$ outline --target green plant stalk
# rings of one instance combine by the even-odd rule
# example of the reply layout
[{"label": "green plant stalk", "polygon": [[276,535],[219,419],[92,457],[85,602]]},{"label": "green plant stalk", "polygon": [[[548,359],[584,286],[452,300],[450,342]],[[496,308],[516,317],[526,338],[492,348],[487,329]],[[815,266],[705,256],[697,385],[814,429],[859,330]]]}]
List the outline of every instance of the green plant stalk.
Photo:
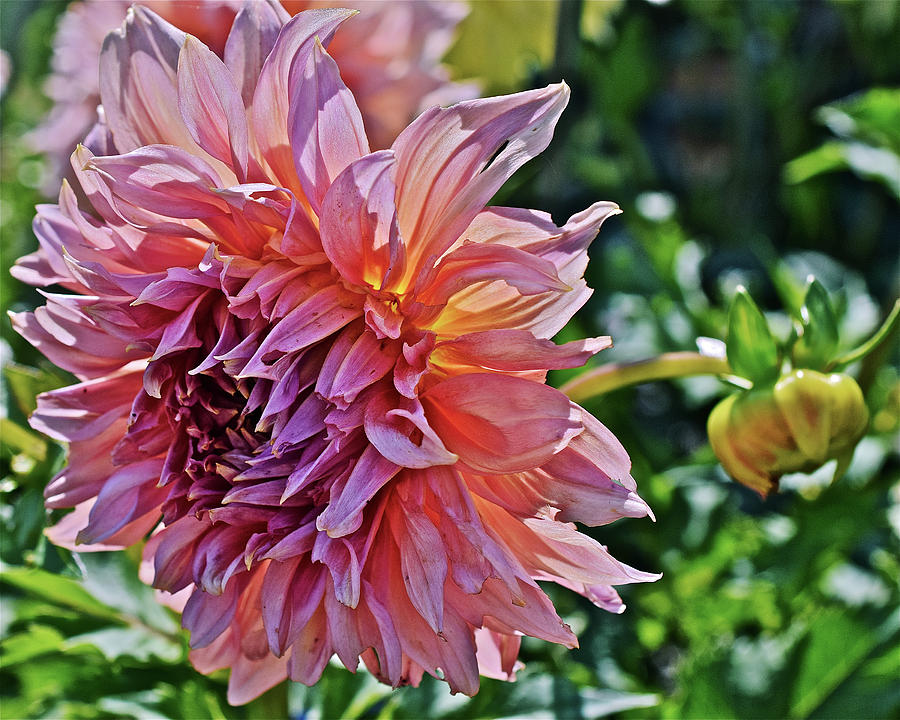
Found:
[{"label": "green plant stalk", "polygon": [[895,302],[891,312],[884,322],[870,339],[855,349],[829,363],[827,370],[835,369],[839,370],[866,356],[871,353],[888,340],[897,330],[900,325],[900,298]]},{"label": "green plant stalk", "polygon": [[560,390],[577,403],[627,386],[654,381],[698,375],[731,375],[732,371],[727,361],[723,358],[710,357],[691,352],[672,352],[649,359],[626,363],[613,363],[605,365],[583,374],[561,386]]}]

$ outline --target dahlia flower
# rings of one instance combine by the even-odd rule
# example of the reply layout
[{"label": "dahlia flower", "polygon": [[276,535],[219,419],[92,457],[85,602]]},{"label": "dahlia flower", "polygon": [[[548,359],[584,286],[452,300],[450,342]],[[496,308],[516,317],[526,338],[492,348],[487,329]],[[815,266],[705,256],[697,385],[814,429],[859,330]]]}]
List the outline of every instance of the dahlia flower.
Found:
[{"label": "dahlia flower", "polygon": [[[359,4],[361,16],[338,36],[328,50],[340,63],[342,78],[355,95],[372,148],[386,148],[415,116],[428,106],[477,96],[474,85],[452,83],[440,60],[452,42],[455,29],[468,10],[463,2],[441,0],[367,0]],[[54,105],[44,120],[28,137],[33,149],[47,154],[52,164],[46,185],[49,194],[57,192],[71,152],[97,122],[97,107],[101,100],[96,65],[105,35],[120,25],[133,0],[85,0],[72,4],[62,16],[54,42],[52,73],[44,88]],[[227,51],[226,40],[234,18],[243,3],[239,0],[147,0],[143,4],[179,28],[198,37],[221,58]],[[258,0],[257,12],[276,16],[282,23],[295,13],[312,6],[341,5],[335,0],[326,3],[321,0]]]},{"label": "dahlia flower", "polygon": [[224,61],[200,42],[140,6],[131,9],[123,28],[107,37],[101,59],[101,95],[108,131],[105,157],[79,146],[71,159],[85,207],[65,182],[57,205],[40,206],[34,225],[41,249],[20,260],[14,274],[34,286],[60,286],[69,292],[42,291],[46,305],[12,318],[19,332],[80,383],[41,395],[31,425],[69,445],[68,465],[45,489],[48,508],[77,508],[50,532],[54,540],[116,548],[142,541],[156,588],[187,595],[182,622],[191,633],[192,661],[202,673],[230,667],[229,700],[241,704],[286,678],[313,684],[334,653],[352,671],[362,662],[377,678],[392,685],[417,684],[425,672],[445,679],[453,691],[474,694],[481,675],[512,679],[522,634],[573,647],[578,643],[537,582],[554,581],[617,613],[624,608],[613,586],[657,578],[626,566],[574,526],[650,514],[635,490],[626,451],[603,425],[544,381],[547,369],[575,367],[611,343],[604,337],[558,345],[549,341],[591,294],[583,279],[587,245],[616,205],[600,201],[559,227],[540,211],[484,206],[515,169],[546,147],[569,94],[565,85],[426,110],[386,150],[370,152],[359,110],[324,46],[352,10],[308,10],[283,25],[268,6],[248,5],[235,18]]}]

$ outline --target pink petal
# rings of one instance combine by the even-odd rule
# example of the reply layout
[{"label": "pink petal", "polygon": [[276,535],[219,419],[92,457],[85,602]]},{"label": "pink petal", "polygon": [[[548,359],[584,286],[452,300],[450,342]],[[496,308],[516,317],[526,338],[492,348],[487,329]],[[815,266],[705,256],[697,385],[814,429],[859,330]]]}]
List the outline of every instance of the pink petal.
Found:
[{"label": "pink petal", "polygon": [[9,317],[15,330],[58,366],[71,372],[82,378],[95,378],[114,372],[132,360],[140,358],[144,353],[122,347],[122,343],[103,332],[88,318],[54,302],[49,296],[47,305],[36,309],[34,313],[10,313]]},{"label": "pink petal", "polygon": [[267,655],[258,659],[249,659],[242,655],[233,664],[229,678],[227,694],[227,700],[230,705],[237,706],[246,704],[271,688],[286,680],[288,676],[288,658],[279,658],[272,655]]},{"label": "pink petal", "polygon": [[356,549],[351,541],[358,541],[359,537],[353,536],[349,539],[343,538],[333,539],[323,532],[319,532],[316,537],[315,544],[309,558],[313,563],[320,562],[327,566],[332,578],[336,598],[342,603],[350,607],[356,607],[360,600],[361,572],[362,563]]},{"label": "pink petal", "polygon": [[[400,683],[402,671],[402,652],[392,618],[388,610],[377,598],[377,593],[371,584],[363,580],[363,596],[366,602],[361,604],[358,621],[362,633],[369,639],[377,654],[377,671],[384,680],[396,686]],[[372,666],[364,653],[362,657],[371,671]]]},{"label": "pink petal", "polygon": [[396,162],[393,152],[381,151],[366,156],[352,163],[337,176],[324,198],[320,228],[323,247],[329,258],[345,280],[359,286],[378,289],[390,288],[391,280],[401,276],[404,268],[405,250],[397,226],[395,199],[396,189],[393,178]]},{"label": "pink petal", "polygon": [[454,464],[458,459],[457,455],[447,450],[445,444],[429,423],[419,400],[393,396],[389,391],[381,391],[373,396],[366,409],[364,425],[367,438],[384,457],[403,467],[418,468]]},{"label": "pink petal", "polygon": [[323,606],[320,605],[312,617],[302,629],[292,647],[291,656],[288,663],[288,669],[289,677],[293,680],[311,686],[319,680],[326,664],[333,653],[327,620]]},{"label": "pink petal", "polygon": [[362,110],[367,131],[374,148],[386,148],[419,112],[435,105],[447,105],[462,99],[479,96],[476,84],[461,85],[448,82],[448,72],[438,64],[455,39],[455,27],[469,11],[465,3],[444,0],[440,2],[391,2],[359,4],[360,14],[344,25],[329,46],[329,51],[338,62],[343,78],[353,92]]},{"label": "pink petal", "polygon": [[205,592],[199,588],[195,588],[185,606],[182,618],[182,626],[191,632],[190,646],[193,649],[206,647],[222,634],[231,622],[237,609],[243,584],[236,580],[228,585],[221,594],[215,595]]},{"label": "pink petal", "polygon": [[245,3],[235,18],[224,48],[224,61],[239,86],[244,106],[250,106],[263,63],[273,47],[282,27],[290,18],[280,3],[274,0]]},{"label": "pink petal", "polygon": [[444,615],[444,586],[448,568],[448,560],[440,534],[426,514],[410,505],[404,504],[401,511],[391,513],[391,529],[399,549],[405,587],[410,601],[435,633],[442,632]]},{"label": "pink petal", "polygon": [[275,353],[282,354],[300,350],[327,337],[360,315],[359,309],[349,304],[353,301],[336,285],[330,285],[312,295],[293,310],[274,326],[242,372],[242,376],[249,376],[263,369],[268,358]]},{"label": "pink petal", "polygon": [[580,367],[593,355],[613,345],[609,336],[570,342],[560,347],[551,341],[537,338],[528,331],[513,329],[497,329],[468,334],[438,344],[431,359],[434,363],[468,366],[476,366],[503,371],[521,371],[558,369]]},{"label": "pink petal", "polygon": [[428,420],[448,448],[470,467],[487,472],[514,472],[531,468],[546,462],[582,431],[581,412],[571,406],[566,397],[553,388],[519,378],[493,374],[481,373],[454,376],[436,385],[425,393],[422,398]]},{"label": "pink petal", "polygon": [[280,657],[300,634],[320,605],[325,587],[326,575],[325,569],[310,564],[298,556],[286,562],[271,562],[267,568],[261,596],[262,614],[271,651]]},{"label": "pink petal", "polygon": [[501,327],[528,329],[537,337],[550,338],[558,332],[591,295],[582,277],[588,260],[586,248],[605,219],[619,212],[618,207],[611,203],[601,202],[573,216],[563,228],[557,228],[546,213],[513,208],[489,208],[478,214],[462,236],[474,242],[509,245],[550,261],[556,266],[559,279],[572,289],[566,292],[549,292],[537,296],[523,297],[515,288],[496,282],[486,285],[474,285],[459,292],[431,328],[453,336]]},{"label": "pink petal", "polygon": [[359,655],[367,648],[367,643],[361,639],[357,619],[359,614],[336,600],[334,592],[330,587],[326,586],[324,605],[329,628],[329,634],[334,651],[348,670],[355,673],[359,662]]},{"label": "pink petal", "polygon": [[544,518],[516,518],[495,505],[484,503],[479,506],[483,516],[493,528],[498,528],[506,541],[515,547],[518,555],[533,574],[539,572],[588,585],[614,585],[653,581],[662,576],[637,570],[618,561],[598,542],[576,530],[574,525],[559,522]]},{"label": "pink petal", "polygon": [[245,180],[247,173],[249,136],[244,105],[233,78],[224,63],[198,40],[188,35],[180,52],[177,75],[178,89],[178,106],[187,129],[197,144],[212,156],[229,166],[234,172],[240,182]]},{"label": "pink petal", "polygon": [[71,507],[96,497],[106,480],[116,469],[112,462],[111,452],[126,430],[127,423],[123,418],[96,435],[84,441],[70,443],[68,456],[69,464],[52,479],[44,490],[45,504],[50,509]]},{"label": "pink petal", "polygon": [[78,544],[76,538],[88,523],[89,513],[96,499],[92,498],[76,505],[73,511],[63,516],[61,520],[54,525],[46,528],[43,533],[53,544],[67,549],[73,552],[102,552],[120,550],[131,543],[124,545],[115,542],[111,543],[99,543],[90,545]]},{"label": "pink petal", "polygon": [[452,296],[471,285],[499,280],[515,288],[523,295],[535,295],[549,291],[567,291],[572,289],[560,281],[552,263],[512,247],[501,245],[480,245],[467,243],[445,255],[432,274],[422,276],[427,278],[417,289],[417,300],[425,305],[439,307],[445,305]]},{"label": "pink petal", "polygon": [[362,513],[365,506],[375,495],[401,468],[384,457],[372,446],[368,446],[363,452],[345,483],[337,482],[331,487],[329,504],[317,518],[316,527],[333,538],[338,538],[355,532],[362,524]]},{"label": "pink petal", "polygon": [[537,585],[520,584],[521,601],[513,603],[507,589],[497,578],[487,578],[478,597],[478,602],[472,602],[472,598],[450,583],[446,585],[447,602],[466,620],[474,627],[488,627],[497,631],[509,633],[515,631],[572,648],[578,646],[578,642],[570,627],[560,619],[548,597]]},{"label": "pink petal", "polygon": [[398,215],[400,234],[409,240],[410,271],[414,277],[428,260],[440,257],[463,233],[466,228],[508,177],[522,164],[542,151],[550,141],[556,121],[568,101],[569,89],[561,84],[543,89],[501,97],[463,102],[446,109],[434,108],[422,114],[398,137],[393,146],[397,159]]},{"label": "pink petal", "polygon": [[145,525],[144,533],[158,521],[160,513],[159,508],[169,491],[156,486],[162,466],[162,459],[153,459],[125,466],[113,473],[106,481],[91,511],[89,524],[79,533],[76,541],[80,543],[98,543],[107,540],[134,521],[141,520]]},{"label": "pink petal", "polygon": [[262,66],[250,109],[250,130],[258,145],[261,153],[279,184],[296,192],[302,190],[297,180],[287,123],[291,99],[295,93],[290,84],[291,70],[295,63],[304,67],[318,37],[323,43],[327,42],[341,23],[353,14],[352,10],[330,9],[318,9],[298,14],[283,27],[274,46]]},{"label": "pink petal", "polygon": [[304,192],[314,212],[319,213],[324,195],[334,179],[352,162],[369,153],[369,148],[360,114],[352,95],[341,80],[338,67],[317,40],[306,63],[296,62],[291,71],[289,83],[293,91],[288,118],[288,130],[297,174]]},{"label": "pink petal", "polygon": [[[154,571],[153,583],[154,587],[174,593],[193,585],[193,552],[197,543],[209,527],[209,523],[201,521],[192,516],[186,516],[169,525],[153,536],[151,540],[155,549],[152,556]],[[144,554],[150,550],[149,541]]]},{"label": "pink petal", "polygon": [[516,671],[525,666],[516,660],[521,642],[521,636],[498,633],[485,628],[480,628],[475,631],[475,637],[479,670],[481,675],[496,679],[514,681]]},{"label": "pink petal", "polygon": [[120,371],[105,377],[73,385],[39,395],[37,408],[30,420],[31,426],[43,433],[63,442],[87,440],[100,434],[119,418],[127,417],[135,396],[141,390],[140,381],[143,370],[143,363],[135,363],[127,366]]},{"label": "pink petal", "polygon": [[133,6],[128,12],[122,28],[107,35],[100,58],[100,92],[106,120],[120,152],[126,152],[147,144],[160,143],[196,148],[173,101],[177,97],[176,76],[179,52],[187,36],[151,11],[139,6]]},{"label": "pink petal", "polygon": [[[149,145],[120,156],[94,157],[90,162],[90,167],[99,172],[115,196],[138,208],[172,218],[202,218],[228,213],[228,204],[214,193],[213,189],[221,186],[222,181],[208,164],[178,147],[163,145]],[[117,203],[117,208],[127,216],[128,208]]]}]

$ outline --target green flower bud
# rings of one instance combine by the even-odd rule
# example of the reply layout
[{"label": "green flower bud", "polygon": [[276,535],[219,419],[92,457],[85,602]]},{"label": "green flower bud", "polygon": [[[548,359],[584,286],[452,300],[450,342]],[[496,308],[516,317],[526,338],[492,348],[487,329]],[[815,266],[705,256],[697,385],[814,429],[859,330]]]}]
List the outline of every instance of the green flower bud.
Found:
[{"label": "green flower bud", "polygon": [[773,386],[752,389],[727,397],[714,408],[708,419],[708,435],[713,449],[726,471],[735,479],[765,496],[775,487],[783,474],[793,472],[812,472],[831,459],[838,459],[837,477],[847,467],[856,444],[865,432],[868,422],[868,413],[860,387],[851,377],[841,374],[826,374],[802,368],[784,376]]}]

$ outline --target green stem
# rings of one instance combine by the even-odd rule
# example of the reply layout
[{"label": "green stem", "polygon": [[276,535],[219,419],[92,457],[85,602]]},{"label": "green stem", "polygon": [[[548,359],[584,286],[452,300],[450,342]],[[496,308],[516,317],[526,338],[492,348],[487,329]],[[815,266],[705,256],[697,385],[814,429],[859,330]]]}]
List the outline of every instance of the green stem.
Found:
[{"label": "green stem", "polygon": [[733,372],[725,359],[710,357],[691,352],[674,352],[664,354],[654,358],[626,363],[613,363],[601,366],[564,384],[560,389],[574,401],[578,402],[631,385],[660,380],[696,375],[728,375]]},{"label": "green stem", "polygon": [[829,364],[829,369],[842,369],[847,366],[873,352],[893,334],[900,326],[900,298],[895,303],[891,312],[885,321],[868,341]]}]

